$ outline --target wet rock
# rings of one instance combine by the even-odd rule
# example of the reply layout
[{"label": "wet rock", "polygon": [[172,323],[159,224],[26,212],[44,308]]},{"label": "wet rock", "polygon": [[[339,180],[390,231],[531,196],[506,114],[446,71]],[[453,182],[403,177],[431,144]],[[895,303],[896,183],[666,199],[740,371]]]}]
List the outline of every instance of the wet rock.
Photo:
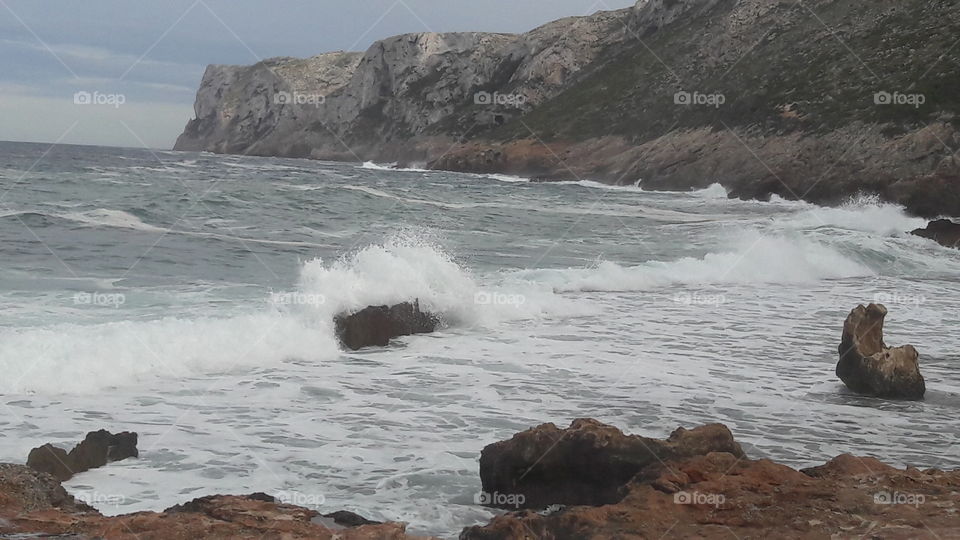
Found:
[{"label": "wet rock", "polygon": [[63,481],[67,480],[75,474],[75,466],[65,450],[54,446],[48,443],[31,450],[28,456],[27,465],[37,471],[46,473],[51,475],[57,479]]},{"label": "wet rock", "polygon": [[387,346],[392,338],[401,336],[433,332],[439,324],[439,319],[435,315],[421,311],[418,302],[405,302],[391,306],[371,306],[355,313],[338,315],[335,319],[336,334],[342,343],[347,347],[354,350],[372,346]]},{"label": "wet rock", "polygon": [[24,512],[30,512],[58,508],[74,512],[93,511],[90,507],[76,500],[68,494],[57,479],[49,474],[34,469],[25,465],[9,464],[0,463],[0,508],[11,509]]},{"label": "wet rock", "polygon": [[918,353],[914,347],[909,345],[892,348],[886,346],[883,341],[883,323],[888,309],[878,303],[866,306],[860,305],[852,311],[845,321],[841,344],[839,348],[840,359],[836,368],[836,375],[853,391],[862,394],[885,398],[922,400],[925,392],[925,383],[919,369]]},{"label": "wet rock", "polygon": [[[653,464],[626,486],[626,496],[616,504],[594,507],[573,507],[552,515],[528,511],[511,512],[494,518],[488,525],[465,528],[460,540],[511,540],[521,538],[575,538],[579,539],[648,538],[754,539],[873,538],[907,539],[927,537],[953,538],[960,529],[960,472],[899,470],[873,459],[844,455],[808,474],[771,461],[743,459],[727,453],[712,453],[702,456]],[[675,486],[675,491],[662,489],[669,484]]]},{"label": "wet rock", "polygon": [[256,539],[265,538],[339,540],[414,540],[419,537],[407,535],[403,523],[376,524],[348,512],[335,514],[342,515],[336,528],[312,521],[319,515],[316,511],[296,506],[276,503],[271,496],[260,493],[243,496],[214,496],[202,497],[161,512],[142,512],[112,517],[103,516],[95,510],[74,500],[54,477],[22,465],[0,464],[0,538],[55,538],[145,540],[158,540],[206,538],[219,539]]},{"label": "wet rock", "polygon": [[933,240],[947,247],[956,248],[960,248],[960,224],[954,222],[946,219],[931,221],[926,228],[913,230],[911,234]]},{"label": "wet rock", "polygon": [[49,444],[31,450],[28,456],[27,465],[36,470],[48,473],[60,480],[64,481],[79,473],[105,465],[109,462],[117,461],[132,457],[138,457],[137,433],[127,432],[113,434],[105,430],[101,430],[94,432],[89,432],[83,441],[77,445],[68,453],[62,449]]},{"label": "wet rock", "polygon": [[366,525],[376,525],[381,524],[381,522],[373,521],[363,517],[355,513],[347,511],[338,511],[332,513],[324,514],[323,517],[333,520],[335,524],[345,527],[354,527]]},{"label": "wet rock", "polygon": [[689,430],[678,428],[666,441],[625,434],[616,428],[591,419],[577,419],[568,428],[562,430],[550,422],[518,434],[509,440],[492,444],[483,449],[480,460],[480,473],[483,489],[478,501],[486,505],[509,509],[526,508],[541,509],[550,505],[596,505],[616,502],[623,497],[622,487],[644,468],[662,461],[724,451],[742,458],[744,454],[727,427],[717,424],[704,426]]}]

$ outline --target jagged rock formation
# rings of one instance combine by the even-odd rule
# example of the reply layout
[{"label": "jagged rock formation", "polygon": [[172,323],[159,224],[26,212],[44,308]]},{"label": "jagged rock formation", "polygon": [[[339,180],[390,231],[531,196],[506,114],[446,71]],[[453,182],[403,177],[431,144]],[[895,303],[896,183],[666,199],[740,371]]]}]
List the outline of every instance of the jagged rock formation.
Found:
[{"label": "jagged rock formation", "polygon": [[137,448],[138,434],[131,432],[113,434],[105,430],[100,430],[95,432],[89,432],[84,439],[68,453],[61,448],[48,444],[32,449],[28,456],[27,465],[35,470],[51,474],[59,480],[64,481],[79,473],[106,465],[109,462],[118,461],[139,455]]},{"label": "jagged rock formation", "polygon": [[440,320],[434,315],[420,310],[419,302],[405,302],[391,306],[370,306],[355,313],[338,315],[334,321],[336,335],[343,344],[352,350],[373,346],[387,346],[391,339],[402,336],[434,332]]},{"label": "jagged rock formation", "polygon": [[[686,190],[720,182],[735,196],[751,198],[774,194],[821,203],[836,203],[859,191],[875,192],[923,216],[960,215],[960,136],[959,49],[953,46],[960,29],[960,5],[946,0],[880,0],[857,3],[819,0],[797,3],[757,0],[641,0],[633,8],[559,20],[521,35],[475,33],[407,34],[376,42],[364,53],[333,53],[306,60],[272,59],[250,67],[210,66],[197,95],[196,114],[177,142],[176,149],[358,161],[365,160],[425,163],[434,168],[480,172],[496,171],[555,179],[588,178],[615,183],[643,182],[646,188]],[[277,99],[286,94],[300,95],[301,100]]]},{"label": "jagged rock formation", "polygon": [[465,528],[460,540],[512,540],[525,538],[602,540],[614,538],[785,539],[858,538],[865,537],[904,540],[923,537],[952,538],[960,527],[960,472],[923,471],[913,468],[897,469],[871,458],[843,454],[822,466],[801,471],[766,460],[747,460],[728,453],[718,452],[651,465],[630,481],[618,503],[599,506],[575,506],[544,512],[525,510],[497,516],[488,525]]},{"label": "jagged rock formation", "polygon": [[870,303],[867,307],[860,305],[851,312],[844,324],[842,339],[839,349],[840,359],[836,368],[836,375],[854,392],[885,398],[922,399],[925,393],[925,383],[919,369],[918,353],[912,345],[893,348],[887,347],[883,340],[883,323],[888,311],[884,305]]},{"label": "jagged rock formation", "polygon": [[911,232],[915,235],[926,238],[931,239],[947,247],[956,248],[960,248],[960,224],[954,222],[946,219],[930,221],[926,228],[918,229]]},{"label": "jagged rock formation", "polygon": [[0,538],[67,538],[77,540],[109,539],[114,540],[159,540],[207,538],[214,539],[254,539],[271,538],[323,540],[430,540],[406,534],[402,523],[374,523],[352,513],[336,513],[341,519],[324,519],[314,510],[275,502],[271,496],[260,493],[246,496],[207,496],[158,512],[145,512],[107,517],[70,496],[54,477],[22,465],[0,464]]},{"label": "jagged rock formation", "polygon": [[483,489],[482,500],[486,505],[512,509],[523,508],[541,509],[551,505],[597,505],[613,503],[622,498],[621,488],[634,476],[646,467],[658,462],[717,452],[727,452],[742,458],[744,453],[727,428],[718,424],[699,427],[692,430],[678,429],[664,441],[634,435],[628,436],[618,429],[591,419],[577,419],[565,431],[550,423],[519,433],[509,440],[491,444],[483,449],[480,460],[480,473]]}]

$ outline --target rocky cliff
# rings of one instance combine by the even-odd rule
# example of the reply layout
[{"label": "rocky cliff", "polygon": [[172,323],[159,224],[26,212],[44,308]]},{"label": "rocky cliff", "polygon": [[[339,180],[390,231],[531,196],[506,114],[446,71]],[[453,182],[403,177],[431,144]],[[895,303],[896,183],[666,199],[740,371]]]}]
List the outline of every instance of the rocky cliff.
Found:
[{"label": "rocky cliff", "polygon": [[305,60],[271,59],[250,67],[210,66],[197,95],[196,115],[178,140],[175,149],[342,160],[396,161],[452,170],[513,173],[552,179],[588,178],[614,183],[641,182],[650,189],[692,189],[720,181],[736,196],[801,198],[820,203],[836,203],[859,191],[878,193],[924,216],[960,215],[960,122],[956,114],[960,107],[960,5],[946,0],[908,0],[771,2],[767,0],[642,0],[633,8],[559,20],[520,35],[475,33],[409,34],[376,42],[364,53],[332,53]]}]

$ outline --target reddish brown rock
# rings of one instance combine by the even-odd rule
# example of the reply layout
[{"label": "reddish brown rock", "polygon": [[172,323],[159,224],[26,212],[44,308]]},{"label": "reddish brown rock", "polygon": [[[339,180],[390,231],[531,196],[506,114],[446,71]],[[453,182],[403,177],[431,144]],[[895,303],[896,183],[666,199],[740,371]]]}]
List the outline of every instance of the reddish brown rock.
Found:
[{"label": "reddish brown rock", "polygon": [[[368,524],[346,527],[331,520],[320,519],[316,511],[295,506],[275,503],[272,497],[262,494],[246,496],[213,496],[200,498],[161,512],[143,512],[113,517],[106,517],[70,497],[54,477],[20,465],[0,464],[0,537],[58,535],[63,538],[137,540],[249,539],[387,540],[414,540],[421,537],[407,535],[403,523]],[[352,514],[354,522],[373,523]]]},{"label": "reddish brown rock", "polygon": [[616,504],[594,507],[573,507],[549,514],[526,511],[513,512],[494,518],[488,525],[466,528],[460,540],[579,539],[664,538],[737,539],[922,538],[960,538],[960,472],[899,470],[867,457],[841,456],[823,466],[801,472],[767,460],[749,460],[726,453],[711,454],[652,465],[628,484],[625,497]]},{"label": "reddish brown rock", "polygon": [[883,323],[888,310],[881,304],[871,304],[867,306],[860,305],[851,312],[844,324],[841,344],[839,348],[840,359],[836,368],[836,375],[853,391],[862,394],[885,398],[908,399],[922,399],[925,393],[925,383],[919,369],[918,353],[914,347],[909,345],[893,348],[887,347],[883,341]]},{"label": "reddish brown rock", "polygon": [[595,505],[617,502],[623,495],[621,489],[630,479],[644,468],[656,463],[718,451],[743,456],[743,452],[727,428],[719,424],[704,426],[692,430],[678,429],[666,441],[625,434],[616,428],[591,419],[578,419],[563,431],[550,422],[518,434],[509,440],[492,444],[483,449],[480,460],[480,473],[483,491],[477,502],[501,508],[543,508],[552,504],[575,505]]}]

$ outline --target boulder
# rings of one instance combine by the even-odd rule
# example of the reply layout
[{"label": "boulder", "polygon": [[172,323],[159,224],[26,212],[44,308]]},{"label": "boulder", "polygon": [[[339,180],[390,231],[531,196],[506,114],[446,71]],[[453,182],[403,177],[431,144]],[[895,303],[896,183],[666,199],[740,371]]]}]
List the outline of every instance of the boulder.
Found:
[{"label": "boulder", "polygon": [[132,457],[138,457],[137,442],[138,437],[136,433],[128,432],[113,434],[105,430],[101,430],[94,432],[89,432],[83,441],[77,445],[68,453],[62,449],[49,444],[32,449],[28,456],[27,465],[35,470],[48,473],[63,482],[76,474],[105,465],[109,462],[117,461]]},{"label": "boulder", "polygon": [[590,419],[577,419],[568,428],[562,430],[550,422],[518,434],[509,440],[491,444],[483,449],[480,460],[480,473],[483,492],[477,499],[481,504],[502,508],[542,508],[552,505],[599,505],[617,502],[624,496],[621,488],[645,467],[665,461],[715,452],[725,452],[743,458],[744,452],[726,427],[718,424],[702,426],[691,430],[676,429],[666,441],[625,434],[615,427]]},{"label": "boulder", "polygon": [[433,332],[439,324],[439,317],[420,310],[419,303],[405,302],[391,306],[370,306],[360,311],[350,314],[341,314],[335,318],[336,333],[340,341],[347,347],[354,350],[372,346],[387,346],[392,338],[401,336]]},{"label": "boulder", "polygon": [[960,248],[960,224],[954,222],[946,219],[931,221],[926,228],[913,230],[911,234],[933,240],[947,247],[956,248]]},{"label": "boulder", "polygon": [[54,446],[48,443],[31,450],[28,456],[27,462],[27,466],[37,471],[49,474],[59,480],[64,481],[69,479],[76,473],[75,466],[65,450]]},{"label": "boulder", "polygon": [[909,345],[893,348],[887,347],[883,341],[883,323],[888,309],[878,303],[865,306],[861,305],[854,309],[846,319],[839,349],[840,359],[836,368],[836,374],[848,388],[860,394],[884,398],[921,400],[925,392],[925,383],[919,368],[918,353],[914,347]]}]

